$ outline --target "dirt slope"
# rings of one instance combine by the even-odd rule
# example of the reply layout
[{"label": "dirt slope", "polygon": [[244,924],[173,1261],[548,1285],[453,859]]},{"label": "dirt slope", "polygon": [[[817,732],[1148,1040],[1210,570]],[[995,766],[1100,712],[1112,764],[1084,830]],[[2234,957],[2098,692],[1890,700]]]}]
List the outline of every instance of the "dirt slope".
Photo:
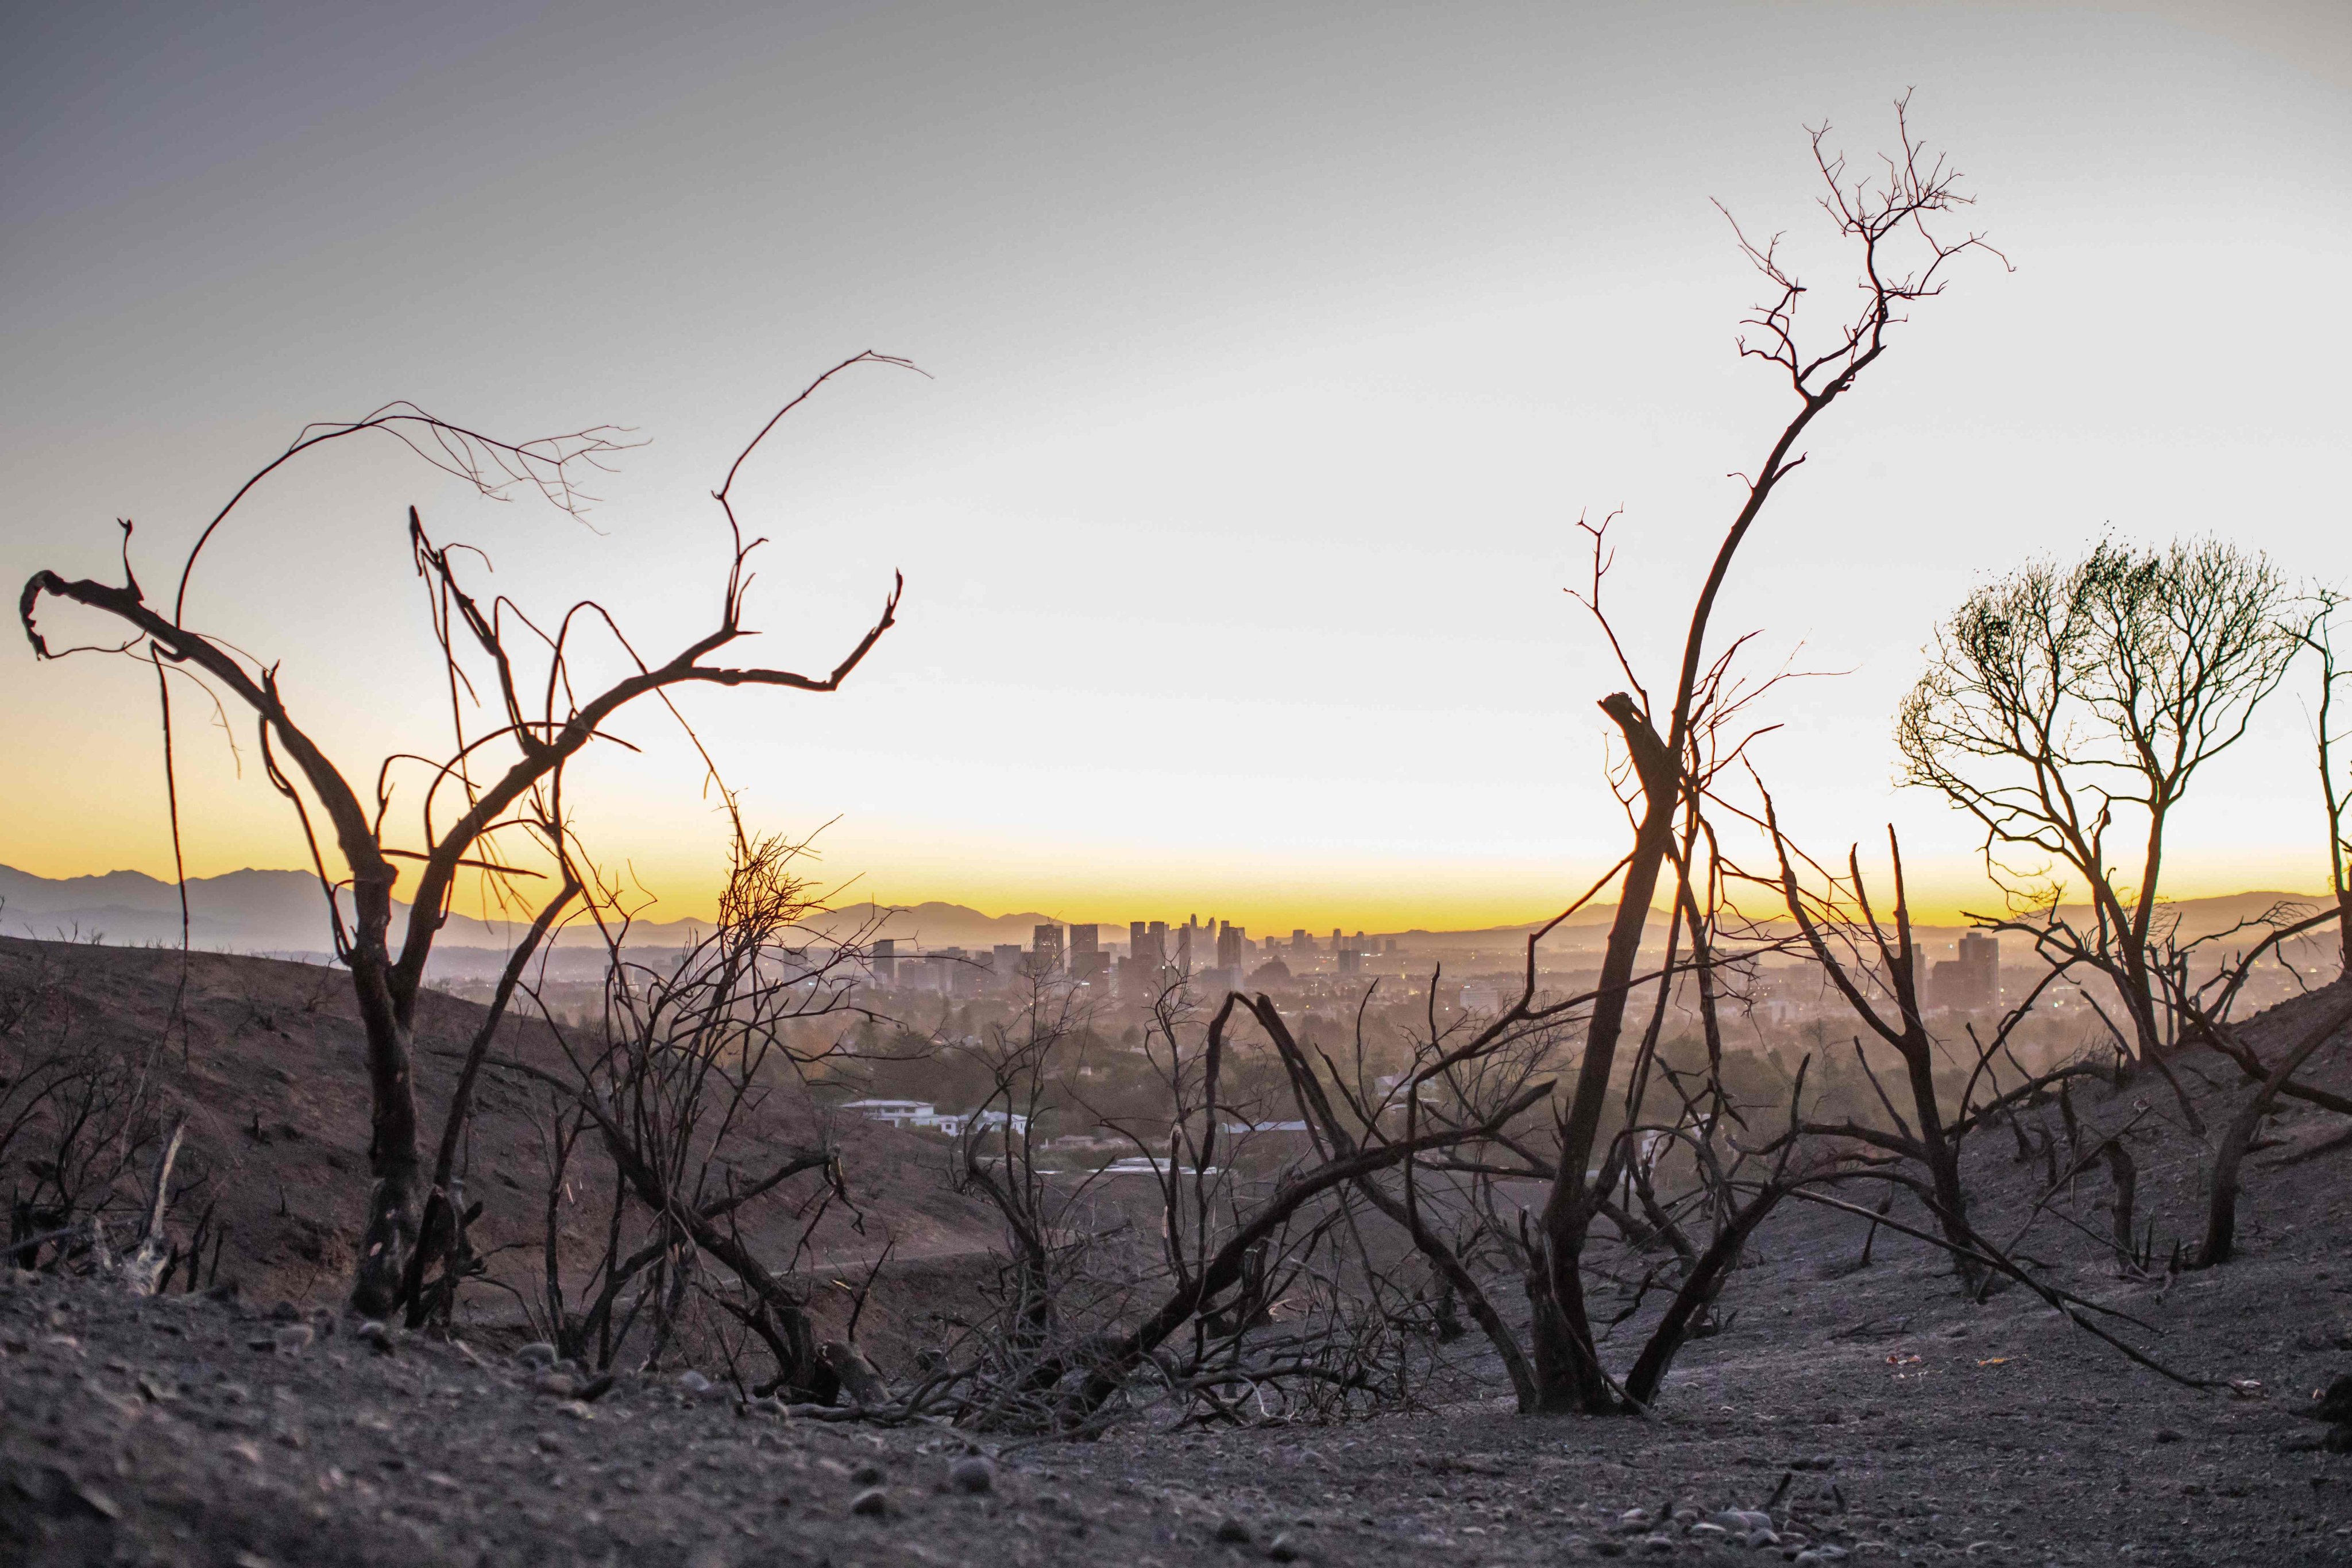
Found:
[{"label": "dirt slope", "polygon": [[[189,1117],[173,1221],[182,1235],[207,1205],[228,1228],[220,1277],[240,1282],[248,1299],[333,1300],[344,1287],[366,1191],[368,1115],[361,1034],[346,973],[338,968],[201,952],[189,957],[184,1048],[176,1032],[160,1063],[163,1100]],[[946,1152],[939,1143],[861,1121],[833,1126],[866,1228],[846,1210],[830,1215],[817,1234],[817,1263],[869,1258],[893,1238],[903,1254],[964,1252],[994,1236],[985,1215],[940,1181]],[[163,1037],[181,972],[178,952],[0,940],[0,990],[39,983],[53,988],[73,1037],[136,1046]],[[487,1202],[484,1243],[538,1242],[544,1163],[520,1093],[491,1084],[484,1088],[473,1146],[470,1194]],[[428,1138],[436,1136],[451,1067],[446,1056],[469,1040],[483,1012],[477,1005],[428,992],[419,1004],[419,1081]],[[780,1147],[818,1136],[818,1113],[803,1094],[781,1089],[754,1126],[761,1145]],[[501,1047],[531,1058],[548,1050],[543,1037],[519,1026]],[[791,1233],[753,1232],[775,1258],[790,1255]],[[526,1272],[537,1267],[537,1253],[507,1253],[499,1265]]]}]

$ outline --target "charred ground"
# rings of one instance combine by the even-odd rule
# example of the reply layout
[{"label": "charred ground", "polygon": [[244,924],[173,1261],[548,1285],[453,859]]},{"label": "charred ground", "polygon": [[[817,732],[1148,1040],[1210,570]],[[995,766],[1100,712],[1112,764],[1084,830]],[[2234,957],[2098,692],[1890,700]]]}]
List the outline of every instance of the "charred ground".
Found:
[{"label": "charred ground", "polygon": [[[299,966],[198,954],[190,972],[191,1047],[173,1082],[190,1108],[198,1206],[226,1216],[220,1279],[238,1291],[135,1300],[97,1282],[11,1273],[0,1289],[0,1536],[11,1555],[39,1563],[1178,1563],[1234,1561],[1540,1563],[1652,1554],[1667,1561],[1975,1561],[2316,1563],[2352,1561],[2352,1458],[2324,1450],[2298,1406],[2352,1362],[2352,1214],[2338,1116],[2291,1102],[2269,1121],[2249,1164],[2238,1258],[2221,1268],[2172,1271],[2169,1242],[2197,1236],[2211,1150],[2152,1084],[2075,1080],[2072,1138],[2054,1102],[1971,1144],[1969,1176],[1981,1226],[2032,1261],[2035,1275],[2138,1321],[2109,1322],[2170,1368],[2218,1386],[2189,1390],[2123,1360],[2018,1286],[1967,1300],[1940,1252],[1882,1229],[1863,1265],[1864,1220],[1796,1205],[1771,1218],[1723,1299],[1723,1328],[1682,1352],[1654,1417],[1517,1417],[1475,1334],[1446,1346],[1445,1402],[1424,1411],[1332,1426],[1172,1430],[1147,1412],[1094,1442],[1017,1445],[920,1424],[887,1429],[783,1415],[727,1385],[690,1393],[675,1365],[581,1404],[514,1358],[524,1331],[485,1290],[452,1342],[394,1334],[386,1352],[339,1318],[331,1237],[352,1233],[333,1173],[357,1162],[362,1083],[333,975]],[[850,1162],[866,1214],[926,1243],[875,1283],[876,1359],[903,1376],[911,1327],[986,1267],[977,1214],[940,1183],[936,1149],[859,1126]],[[69,990],[88,1030],[157,1027],[177,984],[177,954],[73,948]],[[2152,1266],[2128,1275],[2110,1247],[2114,1181],[2103,1164],[2051,1187],[2073,1150],[2126,1128]],[[2249,1092],[2230,1063],[2189,1053],[2177,1064],[2211,1129]],[[974,1450],[996,1455],[989,1491],[951,1488],[950,1461]],[[2304,1079],[2338,1091],[2352,1084],[2347,1041],[2338,1037]],[[2284,1038],[2323,998],[2283,1007],[2248,1028],[2256,1046]],[[1769,1510],[1774,1542],[1748,1546],[1740,1527],[1723,1510]],[[0,963],[56,963],[62,955],[9,942]],[[466,1005],[441,1001],[436,1024],[462,1029]],[[1616,1332],[1630,1341],[1656,1309],[1645,1303]]]}]

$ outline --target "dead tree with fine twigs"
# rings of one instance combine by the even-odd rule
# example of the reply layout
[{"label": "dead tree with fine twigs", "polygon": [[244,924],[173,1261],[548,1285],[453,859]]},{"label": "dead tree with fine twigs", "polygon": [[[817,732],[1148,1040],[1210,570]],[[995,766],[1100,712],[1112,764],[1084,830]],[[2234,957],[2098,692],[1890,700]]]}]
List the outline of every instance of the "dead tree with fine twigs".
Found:
[{"label": "dead tree with fine twigs", "polygon": [[[555,800],[563,770],[635,704],[698,686],[768,688],[819,694],[838,690],[895,623],[901,584],[894,584],[878,617],[826,674],[719,659],[751,630],[744,618],[753,555],[764,541],[746,534],[731,496],[743,466],[783,417],[834,376],[857,364],[907,364],[869,352],[833,367],[770,418],[739,454],[714,495],[726,526],[727,562],[710,628],[659,661],[639,656],[604,605],[583,601],[551,622],[529,617],[501,595],[486,600],[454,547],[434,542],[413,507],[405,521],[415,567],[428,592],[450,693],[453,736],[438,760],[395,753],[367,777],[331,759],[285,697],[278,667],[201,629],[190,617],[190,589],[205,547],[257,486],[306,454],[361,434],[388,436],[487,496],[530,489],[570,513],[584,505],[582,482],[624,445],[610,426],[519,444],[496,438],[399,403],[349,423],[312,427],[242,485],[207,525],[184,560],[169,609],[150,600],[130,563],[130,524],[124,523],[121,583],[36,572],[20,595],[20,619],[37,658],[96,650],[148,658],[254,716],[266,776],[294,809],[312,853],[338,959],[349,969],[362,1024],[371,1102],[371,1195],[350,1297],[354,1310],[383,1317],[415,1282],[410,1257],[417,1245],[433,1175],[423,1152],[415,1080],[415,1017],[428,960],[464,873],[477,870],[500,886],[532,873],[508,844],[560,814]],[[119,642],[64,645],[44,628],[51,605],[78,605],[113,623]],[[592,631],[608,636],[628,672],[591,685],[583,658]],[[395,775],[421,777],[406,823],[393,819]],[[399,861],[415,868],[405,919],[394,910]],[[491,718],[469,727],[467,694],[488,689]]]}]

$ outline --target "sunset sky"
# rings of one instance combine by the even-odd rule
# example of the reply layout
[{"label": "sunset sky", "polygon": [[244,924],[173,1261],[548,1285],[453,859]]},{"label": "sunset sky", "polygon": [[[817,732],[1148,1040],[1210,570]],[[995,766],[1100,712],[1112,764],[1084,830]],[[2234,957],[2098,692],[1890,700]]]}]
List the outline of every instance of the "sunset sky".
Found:
[{"label": "sunset sky", "polygon": [[[260,492],[197,576],[190,620],[282,667],[290,700],[354,776],[444,733],[404,509],[490,554],[497,590],[538,611],[594,594],[653,651],[709,628],[725,562],[712,489],[760,422],[823,367],[866,348],[914,359],[930,376],[861,369],[782,425],[738,491],[768,546],[750,605],[763,659],[827,668],[907,573],[902,622],[843,694],[698,693],[688,708],[758,826],[825,834],[826,865],[869,896],[1110,920],[1215,914],[1260,929],[1486,925],[1552,910],[1620,853],[1596,700],[1622,682],[1568,587],[1587,570],[1575,519],[1621,509],[1612,610],[1660,684],[1706,558],[1787,404],[1732,343],[1755,288],[1710,197],[1759,232],[1785,229],[1829,313],[1853,267],[1823,244],[1803,125],[1826,120],[1857,161],[1891,143],[1895,93],[1980,199],[1971,216],[2016,266],[1966,265],[1818,432],[1738,568],[1715,625],[1822,676],[1778,691],[1756,757],[1801,835],[1823,848],[1900,825],[1930,908],[1979,899],[1972,836],[1936,800],[1895,789],[1891,717],[1934,624],[1977,582],[2039,552],[2210,531],[2268,552],[2297,577],[2352,585],[2352,517],[2340,475],[2352,421],[2352,8],[2339,4],[1068,5],[558,5],[24,6],[0,55],[0,579],[117,574],[117,516],[137,520],[134,563],[157,598],[202,521],[302,426],[399,399],[518,438],[610,421],[640,433],[583,525],[531,500],[478,501],[389,444],[347,443]],[[147,668],[99,657],[37,666],[19,639],[0,669],[0,862],[47,876],[172,866]],[[2183,811],[2172,891],[2318,886],[2324,854],[2300,677]],[[581,779],[591,840],[681,915],[707,910],[725,843],[690,752],[651,709]],[[304,864],[299,837],[236,721],[243,766],[184,697],[183,792],[192,873]]]}]

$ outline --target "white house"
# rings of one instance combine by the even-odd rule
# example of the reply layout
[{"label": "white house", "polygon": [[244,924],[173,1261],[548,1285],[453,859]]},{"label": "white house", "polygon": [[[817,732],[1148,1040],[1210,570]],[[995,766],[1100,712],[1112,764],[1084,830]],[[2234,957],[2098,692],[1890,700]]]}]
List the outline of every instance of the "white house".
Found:
[{"label": "white house", "polygon": [[961,1131],[963,1119],[953,1114],[941,1115],[933,1103],[908,1100],[867,1099],[846,1102],[841,1109],[864,1118],[905,1130],[918,1130],[940,1131],[952,1137]]},{"label": "white house", "polygon": [[903,1130],[935,1131],[952,1138],[971,1128],[985,1131],[999,1130],[1009,1124],[1015,1135],[1026,1133],[1028,1118],[999,1110],[986,1110],[971,1113],[939,1112],[934,1103],[908,1100],[870,1099],[845,1102],[841,1110]]}]

